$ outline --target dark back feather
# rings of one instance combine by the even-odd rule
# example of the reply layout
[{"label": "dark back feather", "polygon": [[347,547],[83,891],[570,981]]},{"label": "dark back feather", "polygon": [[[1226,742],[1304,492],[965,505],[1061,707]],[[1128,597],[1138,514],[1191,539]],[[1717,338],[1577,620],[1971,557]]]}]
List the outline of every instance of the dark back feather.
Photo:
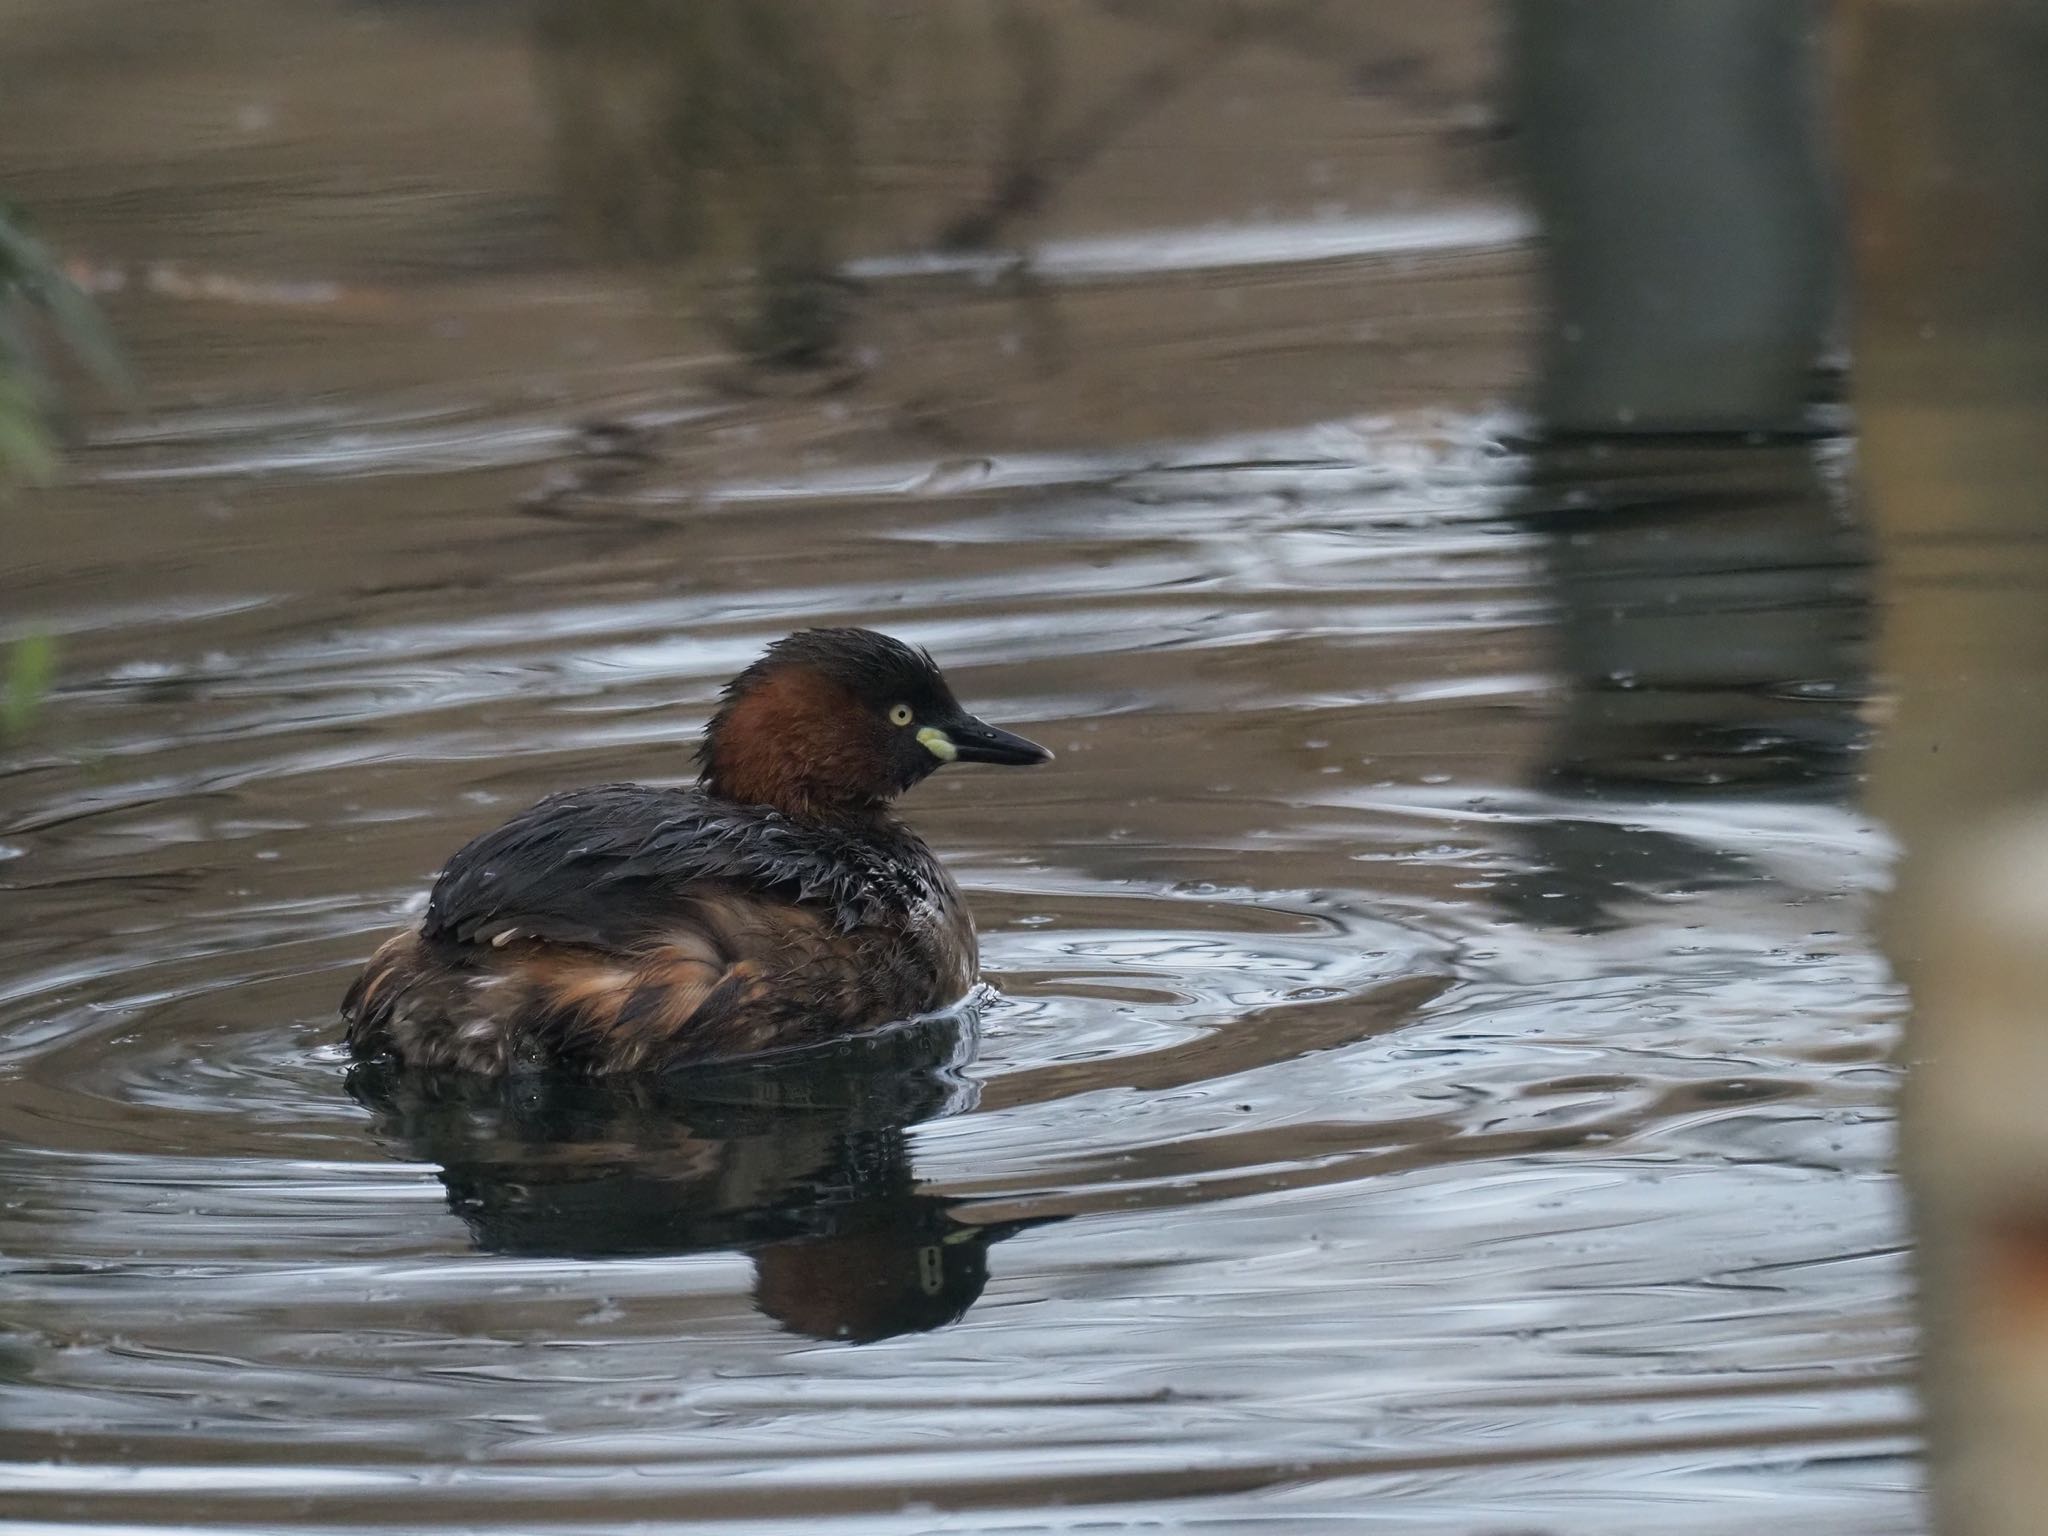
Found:
[{"label": "dark back feather", "polygon": [[614,783],[555,794],[463,847],[449,862],[434,888],[420,931],[428,940],[485,943],[510,930],[548,940],[608,946],[628,945],[675,916],[708,888],[746,892],[823,910],[841,932],[902,921],[928,902],[944,905],[954,889],[942,867],[916,835],[887,819],[845,826],[794,821],[773,811],[714,799],[699,791]]}]

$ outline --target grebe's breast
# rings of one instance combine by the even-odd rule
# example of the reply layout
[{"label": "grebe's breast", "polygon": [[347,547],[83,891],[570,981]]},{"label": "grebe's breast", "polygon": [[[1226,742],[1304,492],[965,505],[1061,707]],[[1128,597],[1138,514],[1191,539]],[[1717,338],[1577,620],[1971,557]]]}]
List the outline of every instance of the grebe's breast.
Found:
[{"label": "grebe's breast", "polygon": [[905,845],[890,861],[907,875],[916,893],[902,927],[902,942],[917,955],[916,964],[931,971],[936,999],[929,1007],[938,1008],[963,997],[974,984],[979,973],[977,934],[968,904],[947,868],[914,833],[898,828]]}]

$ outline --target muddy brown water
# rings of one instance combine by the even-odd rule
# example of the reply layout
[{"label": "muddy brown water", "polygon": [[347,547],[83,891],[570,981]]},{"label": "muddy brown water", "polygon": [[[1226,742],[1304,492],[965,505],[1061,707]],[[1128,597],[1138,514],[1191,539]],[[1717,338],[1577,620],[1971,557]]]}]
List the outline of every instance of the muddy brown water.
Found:
[{"label": "muddy brown water", "polygon": [[[57,638],[60,678],[32,736],[0,749],[0,1526],[26,1530],[1360,1530],[1531,1533],[1909,1532],[1919,1529],[1906,1256],[1891,1129],[1897,996],[1867,930],[1890,846],[1861,811],[1863,571],[1844,523],[1840,442],[1528,451],[1516,415],[1527,226],[1504,200],[1431,207],[1048,237],[1042,274],[1078,313],[1125,316],[1113,378],[983,377],[958,419],[930,419],[955,360],[893,395],[890,364],[824,391],[742,389],[643,277],[584,268],[405,275],[251,241],[243,276],[334,279],[335,295],[143,284],[110,300],[150,389],[140,411],[87,420],[65,484],[10,506],[0,624]],[[627,1086],[417,1083],[344,1060],[334,1002],[377,937],[414,913],[440,856],[549,788],[600,778],[676,780],[719,683],[790,627],[870,623],[932,648],[972,707],[1057,749],[1050,769],[943,773],[906,806],[970,891],[993,991],[957,1014],[811,1058]],[[865,272],[898,314],[968,314],[944,340],[1011,335],[972,273],[906,255]],[[145,273],[148,253],[87,173],[28,163],[54,222],[100,258]],[[1219,356],[1187,421],[1074,406]],[[1344,305],[1384,312],[1346,375],[1286,318]],[[593,415],[637,426],[651,460],[594,459],[575,430]]]}]

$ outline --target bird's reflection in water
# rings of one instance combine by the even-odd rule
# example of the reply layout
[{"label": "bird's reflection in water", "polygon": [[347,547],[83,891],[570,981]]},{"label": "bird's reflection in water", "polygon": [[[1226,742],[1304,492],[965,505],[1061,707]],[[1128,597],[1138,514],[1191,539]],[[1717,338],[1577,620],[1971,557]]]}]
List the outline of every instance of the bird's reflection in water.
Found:
[{"label": "bird's reflection in water", "polygon": [[972,1023],[943,1016],[815,1050],[659,1076],[605,1079],[424,1075],[377,1062],[353,1069],[349,1090],[373,1115],[377,1132],[439,1168],[450,1204],[482,1251],[525,1256],[592,1258],[741,1251],[753,1259],[757,1308],[790,1330],[818,1338],[862,1342],[939,1327],[958,1319],[984,1291],[989,1246],[1036,1222],[978,1223],[962,1201],[920,1191],[911,1163],[907,1127],[973,1107],[976,1086],[959,1072],[971,1047]]}]

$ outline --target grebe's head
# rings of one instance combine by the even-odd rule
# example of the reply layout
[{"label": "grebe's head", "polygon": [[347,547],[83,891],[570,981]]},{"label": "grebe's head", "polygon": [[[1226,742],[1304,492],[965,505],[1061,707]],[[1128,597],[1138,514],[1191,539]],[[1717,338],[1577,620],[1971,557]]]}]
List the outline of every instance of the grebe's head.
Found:
[{"label": "grebe's head", "polygon": [[703,785],[713,794],[745,804],[765,805],[794,816],[831,817],[873,811],[948,762],[978,762],[1023,766],[1049,761],[1053,754],[1034,743],[986,724],[962,709],[930,655],[890,637],[861,628],[803,630],[778,642],[727,686],[699,751]]}]

